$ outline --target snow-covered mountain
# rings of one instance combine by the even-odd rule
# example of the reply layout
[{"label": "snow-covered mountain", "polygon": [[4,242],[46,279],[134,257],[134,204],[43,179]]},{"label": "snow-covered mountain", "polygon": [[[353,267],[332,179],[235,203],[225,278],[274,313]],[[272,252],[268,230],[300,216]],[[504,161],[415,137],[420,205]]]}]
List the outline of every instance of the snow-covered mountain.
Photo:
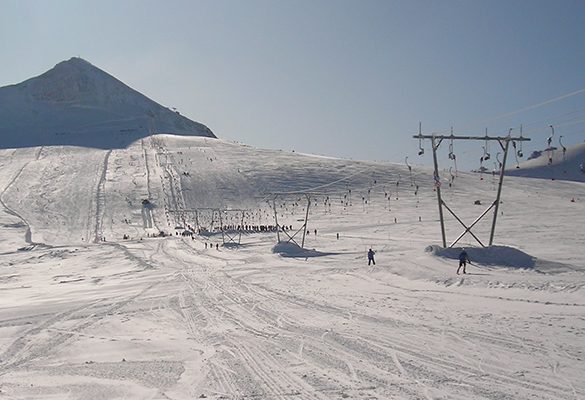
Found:
[{"label": "snow-covered mountain", "polygon": [[[506,173],[507,175],[547,179],[566,180],[580,182],[585,182],[585,142],[566,148],[564,152],[562,148],[551,148],[534,152],[532,156],[527,160],[515,165],[511,161]],[[509,158],[513,159],[515,154],[510,154]]]},{"label": "snow-covered mountain", "polygon": [[[585,253],[582,243],[582,217],[585,213],[585,183],[507,177],[498,212],[495,246],[485,250],[468,232],[487,243],[498,178],[462,172],[441,187],[448,244],[464,233],[455,248],[437,249],[440,238],[435,180],[431,170],[388,163],[355,161],[256,148],[215,138],[208,129],[163,108],[80,59],[72,59],[40,77],[1,90],[1,138],[8,147],[0,151],[0,398],[19,399],[343,399],[465,399],[564,400],[585,398]],[[463,276],[456,273],[461,246],[466,246],[472,262]],[[547,161],[535,159],[511,173],[545,171]],[[562,165],[579,162],[584,147],[568,148]],[[365,256],[369,248],[375,249],[375,265],[369,265]],[[554,167],[563,155],[558,150],[551,155]],[[184,135],[147,134],[163,130]]]},{"label": "snow-covered mountain", "polygon": [[118,148],[125,147],[132,142],[155,132],[179,135],[215,137],[209,128],[160,105],[88,62],[80,58],[73,58],[58,64],[52,69],[37,77],[32,78],[21,83],[0,88],[0,148],[27,147],[45,145],[72,145],[103,148]]}]

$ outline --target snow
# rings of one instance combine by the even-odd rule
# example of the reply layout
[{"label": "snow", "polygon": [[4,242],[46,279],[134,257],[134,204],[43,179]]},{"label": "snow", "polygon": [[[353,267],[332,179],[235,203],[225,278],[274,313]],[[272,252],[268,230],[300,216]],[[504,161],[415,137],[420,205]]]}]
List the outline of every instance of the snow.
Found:
[{"label": "snow", "polygon": [[210,129],[154,102],[88,62],[79,58],[73,58],[58,64],[52,69],[39,76],[18,84],[0,88],[0,148],[31,147],[45,145],[65,145],[103,148],[123,148],[133,142],[154,132],[172,132],[176,134],[215,137]]},{"label": "snow", "polygon": [[[468,234],[456,246],[466,248],[472,261],[465,275],[456,275],[458,250],[438,249],[440,232],[431,170],[413,168],[414,188],[406,166],[310,156],[280,151],[262,150],[213,138],[156,135],[132,141],[127,147],[91,148],[53,145],[0,150],[0,398],[15,399],[256,399],[577,399],[585,397],[585,254],[582,231],[585,212],[585,185],[579,182],[506,177],[494,247],[483,251]],[[306,202],[300,191],[312,192],[305,247],[276,242],[276,232],[250,229],[243,233],[240,246],[222,246],[221,234],[211,228],[219,222],[211,209],[246,210],[246,222],[255,226],[274,225],[271,193],[280,193],[275,201],[279,223],[292,226],[291,235],[304,223]],[[496,182],[489,176],[459,173],[451,188],[445,180],[441,190],[446,203],[469,224],[495,200]],[[179,236],[187,225],[195,226],[196,208],[200,225],[211,227],[209,235]],[[455,239],[462,229],[456,220],[447,215],[447,241]],[[485,219],[472,229],[481,240],[488,238],[492,220]],[[222,213],[224,225],[238,225],[242,216],[235,211]],[[376,266],[367,266],[366,252],[371,246],[376,252]]]},{"label": "snow", "polygon": [[[531,158],[508,169],[508,175],[529,177],[545,179],[556,179],[568,181],[585,182],[585,142],[572,146],[566,147],[564,153],[562,148],[551,147],[539,152],[535,152],[536,157]],[[511,154],[509,157],[513,158],[515,154]]]},{"label": "snow", "polygon": [[531,268],[535,266],[535,261],[533,257],[520,250],[506,246],[492,246],[484,248],[480,247],[467,249],[459,247],[443,248],[436,246],[430,246],[425,250],[438,256],[456,260],[458,260],[460,253],[465,249],[473,263],[484,265],[488,265],[503,266],[517,268]]}]

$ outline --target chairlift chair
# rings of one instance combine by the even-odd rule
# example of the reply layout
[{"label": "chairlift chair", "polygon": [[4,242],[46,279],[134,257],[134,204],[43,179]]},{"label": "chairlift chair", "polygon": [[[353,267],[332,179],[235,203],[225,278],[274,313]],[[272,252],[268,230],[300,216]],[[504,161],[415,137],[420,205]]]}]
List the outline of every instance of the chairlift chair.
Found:
[{"label": "chairlift chair", "polygon": [[489,145],[487,132],[487,128],[486,127],[485,138],[486,136],[485,142],[485,146],[482,146],[484,150],[484,154],[483,159],[484,161],[488,161],[490,158],[491,157],[489,151]]},{"label": "chairlift chair", "polygon": [[[453,149],[453,140],[452,137],[449,146],[449,156],[448,154],[449,159],[453,161],[455,169],[455,174],[457,177],[458,173],[457,164],[456,160],[456,156]],[[453,136],[453,132],[451,129],[451,136]]]},{"label": "chairlift chair", "polygon": [[559,138],[559,143],[562,148],[563,154],[563,161],[565,161],[566,149],[567,148],[563,145],[562,140],[563,135],[560,135]]},{"label": "chairlift chair", "polygon": [[516,162],[516,168],[518,169],[520,168],[519,163],[518,155],[518,151],[516,151],[516,142],[514,141],[512,141],[512,144],[515,151],[514,153]]},{"label": "chairlift chair", "polygon": [[425,150],[424,149],[422,145],[422,138],[419,138],[419,150],[418,155],[420,156],[424,155]]},{"label": "chairlift chair", "polygon": [[553,125],[549,125],[550,129],[551,127],[552,132],[551,136],[548,137],[547,140],[548,161],[548,164],[551,165],[553,161],[553,150],[551,145],[554,134],[554,129]]},{"label": "chairlift chair", "polygon": [[523,138],[523,132],[522,134],[523,127],[524,126],[520,125],[520,140],[518,145],[518,149],[516,153],[517,155],[517,157],[522,158],[523,156],[522,146],[523,146],[522,140]]}]

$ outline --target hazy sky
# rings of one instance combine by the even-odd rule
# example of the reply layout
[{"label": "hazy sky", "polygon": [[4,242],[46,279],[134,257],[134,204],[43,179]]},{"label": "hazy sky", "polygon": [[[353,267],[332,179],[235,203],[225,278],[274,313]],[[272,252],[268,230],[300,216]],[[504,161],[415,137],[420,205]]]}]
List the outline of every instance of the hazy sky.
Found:
[{"label": "hazy sky", "polygon": [[[585,0],[512,0],[376,1],[312,0],[164,1],[0,0],[0,87],[38,75],[71,56],[79,56],[165,106],[177,108],[183,115],[208,125],[218,137],[263,147],[361,159],[403,162],[407,154],[411,163],[430,163],[429,151],[423,159],[416,156],[418,142],[412,138],[422,120],[423,133],[449,132],[452,125],[456,134],[504,134],[523,123],[525,136],[533,138],[524,151],[544,148],[552,124],[567,146],[585,140]],[[482,143],[464,144],[454,143],[460,163],[479,164]],[[443,162],[448,164],[446,144],[441,146]]]}]

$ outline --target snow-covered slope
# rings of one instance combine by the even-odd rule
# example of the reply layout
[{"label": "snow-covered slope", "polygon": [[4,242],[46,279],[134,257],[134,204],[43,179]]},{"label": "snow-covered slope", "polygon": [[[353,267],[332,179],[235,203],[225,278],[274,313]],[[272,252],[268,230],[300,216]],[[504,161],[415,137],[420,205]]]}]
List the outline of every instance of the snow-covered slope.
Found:
[{"label": "snow-covered slope", "polygon": [[[425,252],[426,246],[441,242],[432,172],[415,168],[411,177],[407,167],[388,163],[361,162],[261,149],[210,138],[154,135],[117,149],[52,146],[0,150],[0,398],[19,399],[344,399],[577,399],[585,397],[585,268],[581,216],[585,214],[584,183],[507,177],[499,212],[495,247],[485,252],[467,234],[460,245],[467,246],[472,259],[465,275],[456,275],[458,251]],[[494,178],[460,173],[451,186],[444,180],[442,198],[468,226],[494,201],[497,185]],[[306,252],[289,245],[274,249],[278,233],[267,228],[277,220],[290,228],[279,235],[301,242],[304,231]],[[472,230],[484,242],[489,234],[490,220],[481,220]],[[449,242],[464,229],[446,213]],[[188,225],[209,230],[193,237],[179,235]],[[367,266],[366,250],[376,250],[376,265]],[[240,239],[237,225],[244,225],[240,247],[221,244]],[[298,231],[308,214],[307,230]],[[162,230],[171,236],[154,237]],[[310,193],[310,204],[301,192]]]},{"label": "snow-covered slope", "polygon": [[127,86],[115,78],[84,60],[79,58],[73,58],[58,64],[52,69],[39,76],[15,85],[0,88],[0,148],[25,147],[47,145],[71,145],[104,148],[117,148],[124,147],[136,140],[154,132],[211,137],[215,137],[207,127],[182,116],[160,105]]},{"label": "snow-covered slope", "polygon": [[[573,146],[567,147],[565,152],[560,148],[553,148],[539,152],[536,152],[535,157],[508,168],[507,175],[537,178],[565,180],[580,182],[585,182],[585,142]],[[508,157],[513,158],[515,154],[512,154]]]}]

